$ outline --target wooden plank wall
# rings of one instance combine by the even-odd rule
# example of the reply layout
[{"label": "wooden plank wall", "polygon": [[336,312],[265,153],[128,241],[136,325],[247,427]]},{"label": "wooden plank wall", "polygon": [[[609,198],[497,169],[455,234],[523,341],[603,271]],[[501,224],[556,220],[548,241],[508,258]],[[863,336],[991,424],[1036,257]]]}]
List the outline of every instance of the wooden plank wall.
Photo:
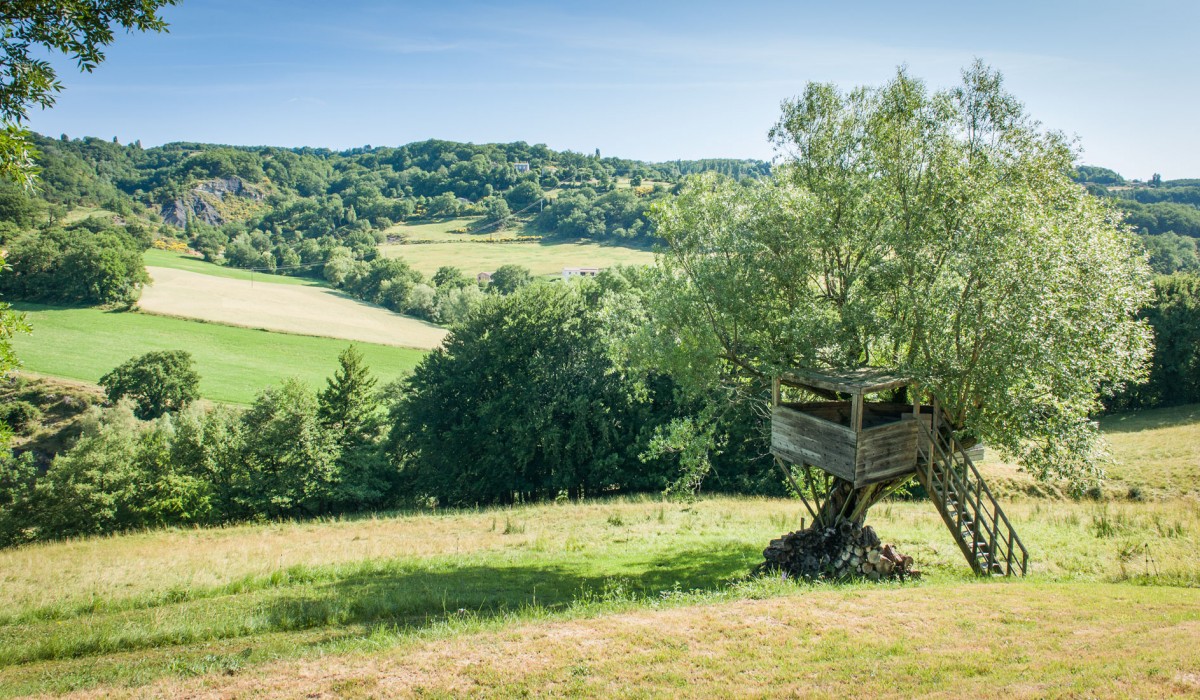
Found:
[{"label": "wooden plank wall", "polygon": [[855,481],[855,458],[857,435],[849,428],[814,417],[784,406],[775,406],[772,411],[772,454],[796,464],[810,464],[848,481]]},{"label": "wooden plank wall", "polygon": [[864,430],[859,436],[856,455],[854,483],[859,487],[915,472],[917,451],[918,425],[915,420],[907,419]]}]

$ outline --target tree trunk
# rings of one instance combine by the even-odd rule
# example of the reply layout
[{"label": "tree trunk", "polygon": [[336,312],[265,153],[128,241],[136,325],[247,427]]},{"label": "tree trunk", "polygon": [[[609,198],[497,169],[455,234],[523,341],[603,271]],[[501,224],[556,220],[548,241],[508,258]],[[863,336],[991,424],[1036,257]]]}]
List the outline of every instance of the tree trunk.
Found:
[{"label": "tree trunk", "polygon": [[814,525],[824,527],[833,527],[841,519],[847,520],[857,525],[862,525],[869,509],[884,498],[909,477],[905,477],[857,488],[850,482],[840,478],[834,477],[821,502]]}]

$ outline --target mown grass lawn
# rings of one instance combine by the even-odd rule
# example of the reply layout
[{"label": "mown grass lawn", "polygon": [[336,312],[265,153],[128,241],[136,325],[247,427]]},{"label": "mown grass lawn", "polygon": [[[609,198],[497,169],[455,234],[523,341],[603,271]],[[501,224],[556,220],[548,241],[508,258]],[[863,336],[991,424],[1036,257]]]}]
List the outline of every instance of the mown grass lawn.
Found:
[{"label": "mown grass lawn", "polygon": [[[201,396],[214,401],[247,404],[264,388],[294,376],[314,387],[321,387],[337,366],[337,355],[351,343],[345,340],[279,333],[144,314],[30,304],[16,304],[17,309],[26,312],[34,332],[14,338],[14,346],[25,370],[41,374],[93,382],[125,360],[152,350],[183,349],[192,353],[201,376]],[[356,342],[366,361],[382,383],[408,374],[424,354],[423,350]]]}]

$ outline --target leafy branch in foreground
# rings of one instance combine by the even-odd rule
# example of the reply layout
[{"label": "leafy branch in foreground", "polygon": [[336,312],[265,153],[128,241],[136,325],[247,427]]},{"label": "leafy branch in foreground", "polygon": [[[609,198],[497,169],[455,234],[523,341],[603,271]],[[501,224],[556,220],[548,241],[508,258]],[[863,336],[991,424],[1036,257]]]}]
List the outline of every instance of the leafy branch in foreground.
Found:
[{"label": "leafy branch in foreground", "polygon": [[50,108],[63,87],[49,61],[38,56],[40,50],[59,52],[71,58],[82,72],[91,72],[105,59],[103,48],[114,40],[114,26],[130,31],[165,31],[168,24],[157,14],[163,6],[176,4],[179,0],[8,0],[0,6],[0,125],[0,177],[31,187],[38,172],[34,163],[37,153],[33,146],[30,133],[21,126],[31,106]]}]

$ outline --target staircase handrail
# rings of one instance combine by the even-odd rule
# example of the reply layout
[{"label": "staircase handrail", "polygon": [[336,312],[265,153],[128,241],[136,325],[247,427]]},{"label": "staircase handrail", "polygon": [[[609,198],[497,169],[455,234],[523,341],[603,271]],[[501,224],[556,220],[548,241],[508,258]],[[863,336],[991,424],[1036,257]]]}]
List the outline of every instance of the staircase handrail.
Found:
[{"label": "staircase handrail", "polygon": [[[963,506],[970,506],[974,511],[971,525],[974,541],[971,548],[973,556],[972,566],[979,572],[978,549],[982,534],[987,534],[987,564],[989,568],[997,565],[996,554],[998,544],[1002,544],[1007,574],[1011,575],[1015,559],[1022,576],[1027,571],[1028,552],[1009,520],[972,460],[951,431],[948,437],[940,432],[939,412],[936,408],[931,426],[919,421],[920,428],[932,449],[919,460],[918,468],[926,474],[929,484],[933,483],[934,476],[925,461],[941,462],[948,478],[937,479],[947,489],[952,489],[960,506],[954,519],[957,527],[956,539],[962,538]],[[944,503],[939,503],[939,508],[946,514]],[[1000,538],[1003,523],[1005,538]],[[1018,549],[1020,553],[1019,560],[1015,556]],[[952,425],[946,416],[945,424]]]}]

